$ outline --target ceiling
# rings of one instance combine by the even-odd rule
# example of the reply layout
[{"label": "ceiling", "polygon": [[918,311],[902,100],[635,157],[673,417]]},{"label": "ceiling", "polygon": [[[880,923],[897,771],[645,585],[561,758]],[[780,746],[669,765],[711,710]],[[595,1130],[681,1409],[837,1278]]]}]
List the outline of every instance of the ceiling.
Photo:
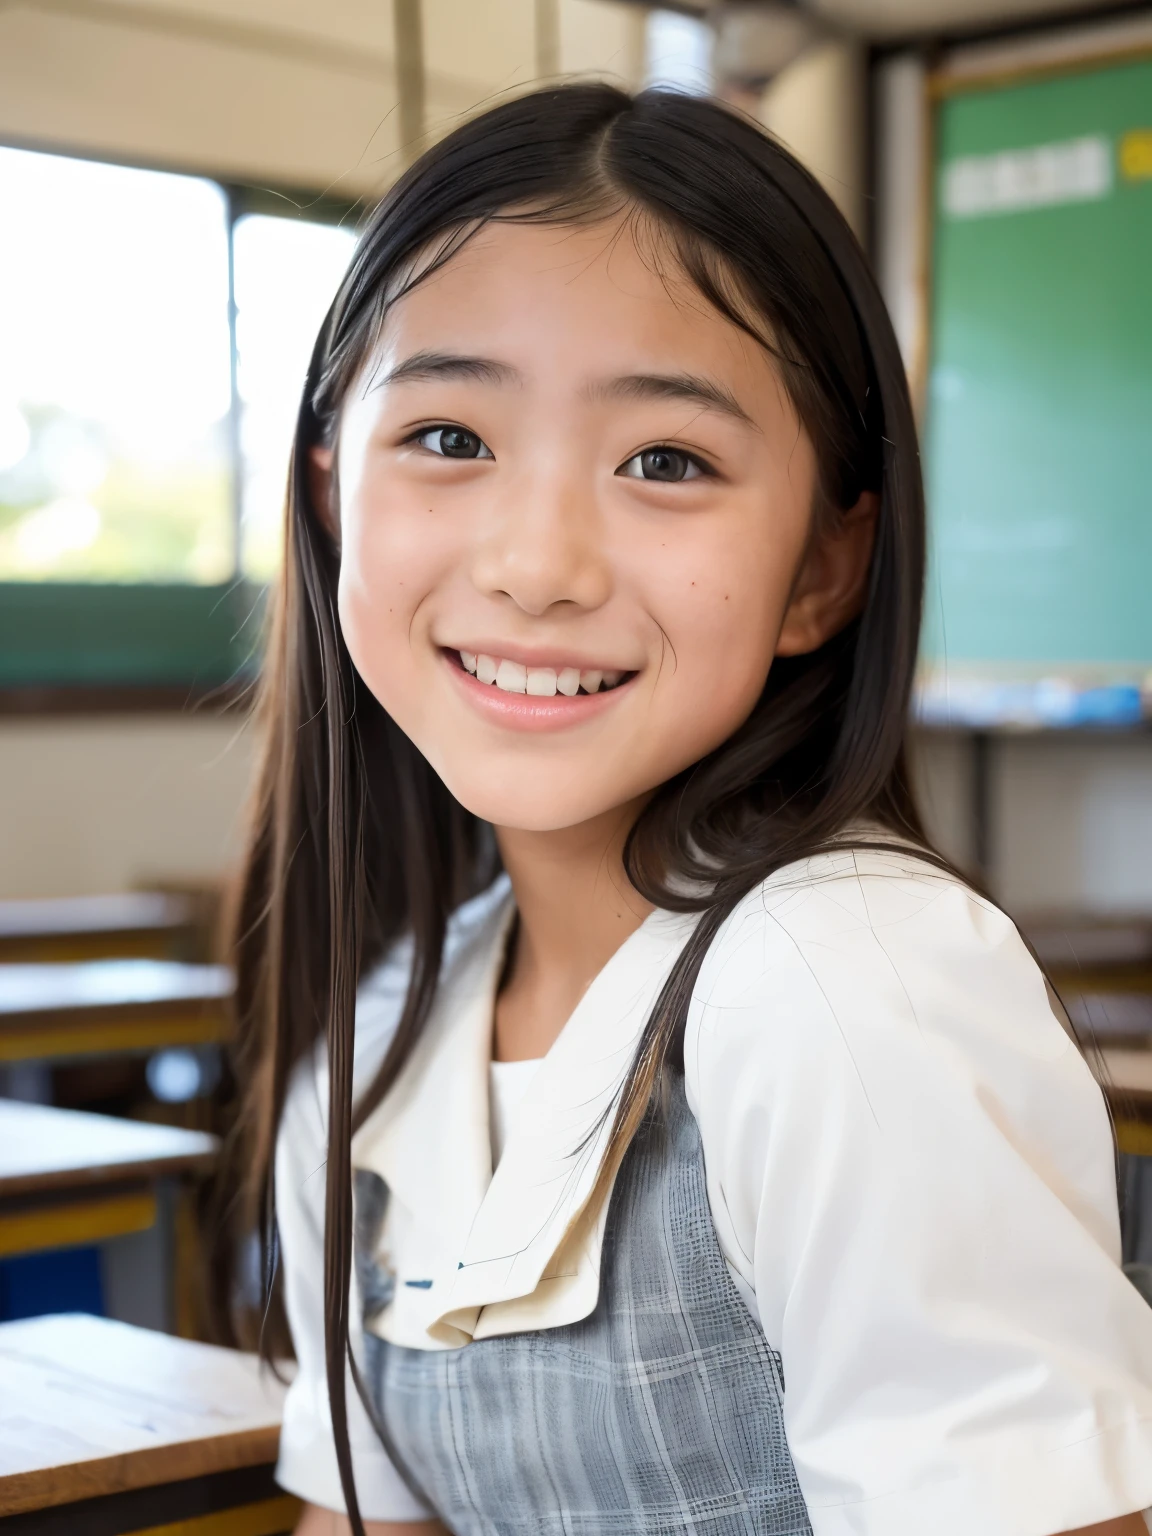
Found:
[{"label": "ceiling", "polygon": [[[391,179],[409,151],[399,118],[393,0],[14,0],[0,0],[0,142],[68,149],[146,164],[201,170],[227,178],[318,189],[351,196],[371,194]],[[548,72],[607,72],[630,82],[643,70],[642,15],[610,0],[555,0],[557,35],[551,54],[539,48],[536,0],[421,0],[426,124],[432,133],[500,94],[521,89]]]},{"label": "ceiling", "polygon": [[[392,0],[0,0],[0,142],[61,149],[275,185],[306,187],[351,196],[371,194],[391,179],[415,142],[401,126]],[[610,0],[421,0],[427,128],[434,133],[476,107],[553,74],[602,74],[637,85],[644,74],[644,5]],[[1003,26],[1013,20],[1104,9],[1104,0],[767,0],[779,6],[795,3],[822,22],[879,39]],[[701,14],[716,3],[732,6],[745,0],[663,0],[670,7]],[[542,47],[541,21],[551,30],[551,42]]]},{"label": "ceiling", "polygon": [[[664,0],[667,7],[703,17],[716,5],[735,8],[795,10],[819,17],[837,27],[878,40],[980,31],[997,31],[1046,17],[1060,18],[1117,9],[1116,0],[758,0],[709,0]],[[624,0],[630,4],[649,4],[651,0]]]},{"label": "ceiling", "polygon": [[1110,0],[807,0],[807,9],[836,24],[877,38],[983,28],[998,29],[1016,21],[1105,9]]}]

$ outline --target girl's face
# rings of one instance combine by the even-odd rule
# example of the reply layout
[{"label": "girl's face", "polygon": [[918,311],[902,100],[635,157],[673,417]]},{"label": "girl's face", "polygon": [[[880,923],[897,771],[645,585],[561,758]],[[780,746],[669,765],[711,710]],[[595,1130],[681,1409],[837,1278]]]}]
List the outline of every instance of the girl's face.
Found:
[{"label": "girl's face", "polygon": [[[340,618],[349,652],[368,686],[465,807],[498,826],[538,831],[570,827],[636,801],[723,742],[751,713],[775,655],[812,650],[857,610],[868,559],[874,499],[865,498],[832,537],[813,532],[814,452],[767,354],[674,274],[659,272],[622,223],[589,227],[493,224],[392,308],[381,345],[346,401],[339,436]],[[317,483],[325,482],[326,456],[317,452]]]}]

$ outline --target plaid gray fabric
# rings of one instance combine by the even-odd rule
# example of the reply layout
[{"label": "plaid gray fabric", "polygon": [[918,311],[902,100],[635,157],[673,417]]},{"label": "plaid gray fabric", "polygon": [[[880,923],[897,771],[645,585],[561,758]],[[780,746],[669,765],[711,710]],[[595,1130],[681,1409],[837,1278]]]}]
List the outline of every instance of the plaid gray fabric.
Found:
[{"label": "plaid gray fabric", "polygon": [[[727,1268],[711,1223],[698,1128],[685,1099],[682,1077],[670,1078],[661,1116],[650,1119],[629,1150],[613,1191],[603,1254],[599,1303],[591,1317],[571,1326],[477,1341],[452,1351],[423,1351],[394,1346],[369,1333],[365,1367],[385,1447],[403,1474],[457,1536],[660,1536],[689,1531],[715,1536],[810,1536],[811,1528],[786,1442],[782,1413],[781,1362],[744,1306]],[[374,1175],[358,1175],[380,1187],[358,1186],[360,1280],[368,1316],[388,1299],[389,1285],[369,1261],[383,1213],[383,1189]]]}]

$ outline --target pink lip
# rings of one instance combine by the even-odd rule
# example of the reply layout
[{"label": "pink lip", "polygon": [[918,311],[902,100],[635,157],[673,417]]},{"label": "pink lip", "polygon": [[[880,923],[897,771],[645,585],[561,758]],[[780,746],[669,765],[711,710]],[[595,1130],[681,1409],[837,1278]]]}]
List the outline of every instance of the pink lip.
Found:
[{"label": "pink lip", "polygon": [[561,694],[545,697],[506,692],[492,684],[482,684],[445,655],[444,664],[469,703],[492,722],[510,729],[531,732],[551,731],[581,724],[603,714],[618,696],[627,692],[634,678],[607,692],[569,697]]}]

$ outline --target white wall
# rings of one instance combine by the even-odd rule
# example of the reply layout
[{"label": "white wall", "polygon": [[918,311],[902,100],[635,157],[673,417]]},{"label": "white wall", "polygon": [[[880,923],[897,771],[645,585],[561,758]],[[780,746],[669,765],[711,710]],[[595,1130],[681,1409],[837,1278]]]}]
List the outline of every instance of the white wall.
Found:
[{"label": "white wall", "polygon": [[[1004,736],[991,741],[989,798],[990,886],[997,898],[1014,914],[1077,910],[1101,913],[1152,912],[1152,738],[1147,735],[1092,737]],[[932,835],[947,854],[966,865],[972,858],[972,746],[966,735],[921,734],[913,749],[917,786]]]},{"label": "white wall", "polygon": [[[225,716],[172,716],[0,721],[0,897],[96,893],[154,880],[217,879],[234,862],[255,749],[252,728]],[[1075,739],[1007,737],[993,743],[991,767],[992,888],[1010,910],[1020,913],[1073,908],[1094,911],[1152,911],[1152,737]],[[963,735],[925,733],[915,740],[913,756],[917,785],[932,835],[949,855],[966,865],[972,857],[971,744]]]},{"label": "white wall", "polygon": [[1022,738],[1006,740],[1000,747],[1000,765],[993,779],[994,879],[1005,903],[1017,909],[1078,906],[1097,911],[1152,911],[1152,739],[1115,737],[1107,740],[1064,742]]},{"label": "white wall", "polygon": [[150,880],[200,880],[217,878],[237,857],[237,839],[253,757],[253,732],[235,719],[204,714],[195,716],[139,716],[0,720],[0,897],[83,894],[121,889]]},{"label": "white wall", "polygon": [[771,81],[760,98],[759,119],[817,177],[859,235],[863,233],[865,181],[865,67],[862,47],[850,40],[835,39],[810,48]]}]

